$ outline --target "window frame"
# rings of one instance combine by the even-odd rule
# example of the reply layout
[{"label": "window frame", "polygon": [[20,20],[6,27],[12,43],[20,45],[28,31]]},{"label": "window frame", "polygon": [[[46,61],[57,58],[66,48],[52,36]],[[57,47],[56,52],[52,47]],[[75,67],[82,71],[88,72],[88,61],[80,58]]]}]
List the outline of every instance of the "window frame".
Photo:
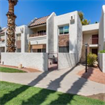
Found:
[{"label": "window frame", "polygon": [[[59,35],[65,35],[69,34],[69,25],[62,25],[64,26],[60,26],[58,27],[59,33]],[[65,27],[68,27],[68,32],[66,34],[65,31]],[[60,32],[60,28],[63,28],[63,32],[61,34]]]}]

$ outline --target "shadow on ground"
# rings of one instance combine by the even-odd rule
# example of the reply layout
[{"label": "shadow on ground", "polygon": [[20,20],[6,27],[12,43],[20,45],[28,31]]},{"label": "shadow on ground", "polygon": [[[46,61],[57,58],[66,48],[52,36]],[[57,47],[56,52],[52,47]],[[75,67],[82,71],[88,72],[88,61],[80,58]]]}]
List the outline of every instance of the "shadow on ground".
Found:
[{"label": "shadow on ground", "polygon": [[[53,95],[54,94],[56,94],[56,91],[50,91],[45,89],[41,89],[38,91],[39,92],[35,94],[28,98],[27,101],[24,101],[24,99],[20,99],[22,100],[21,105],[33,105],[37,104],[40,105],[44,103],[51,94],[52,96],[52,98],[54,98]],[[61,104],[65,105],[70,104],[72,100],[76,100],[74,98],[75,95],[65,94],[59,94],[55,99],[52,99],[52,101],[47,103],[49,103],[49,105],[59,105],[57,104],[61,105]],[[0,99],[1,101],[1,105],[3,105],[7,103],[16,97],[20,94],[24,92],[25,91],[31,87],[21,86],[23,87],[18,88],[13,91],[11,91],[7,94],[6,94]],[[67,90],[67,93],[75,93],[77,94],[82,88],[86,83],[87,81],[87,79],[85,79],[79,78],[78,80],[73,83],[71,88]],[[47,88],[50,89],[58,90],[56,89],[60,88],[60,84],[67,74],[71,72],[75,67],[66,72],[58,78],[50,82]],[[47,76],[48,74],[52,72],[52,71],[50,72],[45,72],[40,75],[34,80],[30,83],[28,85],[34,86]],[[88,75],[88,79],[91,76],[91,75]],[[85,73],[84,73],[83,76],[87,74]],[[68,98],[65,97],[68,95]],[[90,73],[92,74],[92,72]]]}]

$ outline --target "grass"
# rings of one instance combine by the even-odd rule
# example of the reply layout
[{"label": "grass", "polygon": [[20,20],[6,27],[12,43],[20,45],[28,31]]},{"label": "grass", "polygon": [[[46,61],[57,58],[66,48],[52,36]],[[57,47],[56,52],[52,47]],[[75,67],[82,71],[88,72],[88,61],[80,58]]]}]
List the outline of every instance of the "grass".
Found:
[{"label": "grass", "polygon": [[66,94],[59,92],[54,91],[40,88],[27,86],[26,85],[22,85],[13,83],[5,82],[1,81],[0,84],[0,103],[1,101],[0,105],[105,105],[105,102],[98,100],[92,99],[85,97],[77,95],[67,94]]},{"label": "grass", "polygon": [[25,73],[25,71],[20,70],[11,68],[1,67],[0,68],[0,72],[4,72],[13,73]]}]

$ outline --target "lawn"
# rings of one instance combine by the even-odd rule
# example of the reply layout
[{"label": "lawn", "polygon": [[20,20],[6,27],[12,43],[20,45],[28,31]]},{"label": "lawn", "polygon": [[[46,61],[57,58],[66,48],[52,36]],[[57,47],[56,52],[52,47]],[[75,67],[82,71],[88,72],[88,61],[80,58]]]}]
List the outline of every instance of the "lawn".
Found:
[{"label": "lawn", "polygon": [[25,71],[20,70],[11,68],[1,67],[0,68],[0,72],[4,72],[13,73],[25,73]]},{"label": "lawn", "polygon": [[0,82],[0,103],[1,101],[0,105],[105,105],[105,102],[100,101],[98,100],[92,99],[85,97],[77,95],[67,94],[66,94],[59,92],[54,91],[40,88],[27,86],[25,85],[16,84],[7,82],[2,82],[4,81]]}]

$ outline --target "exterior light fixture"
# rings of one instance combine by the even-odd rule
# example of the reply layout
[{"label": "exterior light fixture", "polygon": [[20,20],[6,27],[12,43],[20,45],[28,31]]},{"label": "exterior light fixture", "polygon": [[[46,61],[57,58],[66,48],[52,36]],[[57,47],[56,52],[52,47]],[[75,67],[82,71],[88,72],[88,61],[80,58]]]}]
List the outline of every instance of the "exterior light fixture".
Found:
[{"label": "exterior light fixture", "polygon": [[85,44],[85,54],[86,62],[85,73],[87,73],[87,67],[88,69],[87,64],[87,52],[88,44]]}]

